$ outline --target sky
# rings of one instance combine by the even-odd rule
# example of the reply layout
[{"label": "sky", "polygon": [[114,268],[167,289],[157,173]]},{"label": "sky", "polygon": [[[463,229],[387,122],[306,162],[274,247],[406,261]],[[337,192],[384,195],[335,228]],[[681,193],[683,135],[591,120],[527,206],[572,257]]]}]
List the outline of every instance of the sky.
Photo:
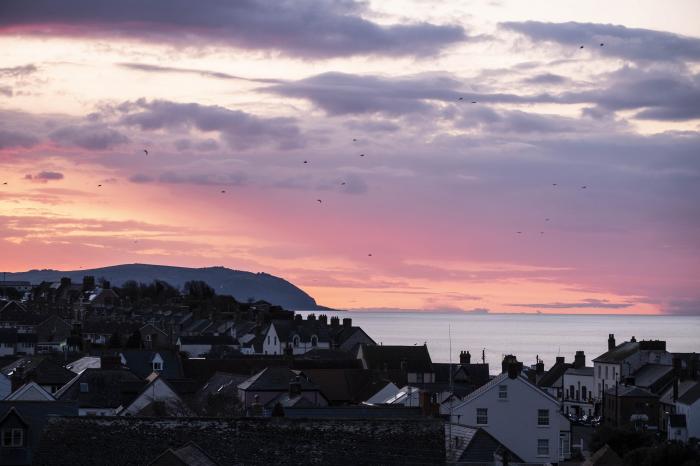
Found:
[{"label": "sky", "polygon": [[694,0],[532,1],[509,0],[413,1],[300,0],[188,1],[3,0],[0,4],[0,270],[11,272],[45,268],[69,270],[139,262],[193,267],[218,266],[280,275],[308,292],[321,304],[342,309],[390,308],[490,312],[700,314],[700,21],[700,3]]}]

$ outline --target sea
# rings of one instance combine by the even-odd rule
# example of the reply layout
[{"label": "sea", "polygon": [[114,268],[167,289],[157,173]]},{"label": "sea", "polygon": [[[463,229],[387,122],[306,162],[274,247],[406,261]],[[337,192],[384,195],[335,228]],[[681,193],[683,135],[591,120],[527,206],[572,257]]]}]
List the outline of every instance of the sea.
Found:
[{"label": "sea", "polygon": [[[322,314],[352,319],[352,325],[359,326],[379,344],[392,345],[427,345],[433,362],[458,362],[460,351],[470,351],[472,362],[481,362],[483,353],[492,373],[499,373],[503,355],[512,354],[527,365],[534,364],[537,357],[544,361],[546,367],[552,366],[557,356],[564,356],[567,362],[572,361],[576,351],[581,350],[585,352],[587,365],[592,365],[592,359],[607,351],[608,335],[613,333],[618,344],[634,337],[638,340],[647,339],[665,340],[669,352],[700,352],[700,316],[636,315],[507,314],[476,314],[453,312],[391,312],[384,310],[364,310],[360,311],[312,311],[317,315]],[[306,317],[311,311],[296,311]]]}]

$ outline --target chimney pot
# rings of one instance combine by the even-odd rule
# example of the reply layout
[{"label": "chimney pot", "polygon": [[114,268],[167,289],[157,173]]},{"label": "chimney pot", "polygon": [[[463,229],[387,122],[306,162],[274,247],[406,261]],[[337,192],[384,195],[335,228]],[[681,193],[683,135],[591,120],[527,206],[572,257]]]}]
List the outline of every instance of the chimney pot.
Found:
[{"label": "chimney pot", "polygon": [[507,370],[509,379],[515,379],[517,378],[519,374],[521,369],[521,365],[519,363],[515,362],[509,362]]},{"label": "chimney pot", "polygon": [[351,327],[352,325],[352,319],[350,318],[344,318],[343,321],[343,326],[346,327]]},{"label": "chimney pot", "polygon": [[608,349],[609,351],[614,349],[616,347],[614,334],[609,334],[608,343]]}]

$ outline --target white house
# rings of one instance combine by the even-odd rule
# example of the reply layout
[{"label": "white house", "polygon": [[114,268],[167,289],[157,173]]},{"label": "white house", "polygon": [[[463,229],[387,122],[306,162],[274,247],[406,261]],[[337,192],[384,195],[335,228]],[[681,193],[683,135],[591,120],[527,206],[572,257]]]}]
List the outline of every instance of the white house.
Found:
[{"label": "white house", "polygon": [[599,403],[607,389],[615,386],[616,382],[621,382],[626,377],[630,376],[641,367],[647,364],[653,364],[672,365],[672,354],[666,351],[666,342],[657,340],[644,340],[639,342],[633,337],[627,342],[616,345],[614,334],[610,334],[608,340],[608,351],[593,360],[594,364],[594,399]]},{"label": "white house", "polygon": [[0,399],[6,398],[12,391],[12,383],[10,377],[4,373],[0,371]]},{"label": "white house", "polygon": [[684,416],[687,429],[687,439],[694,438],[700,439],[700,382],[697,382],[693,387],[686,391],[683,395],[679,396],[675,404],[675,411],[676,415]]},{"label": "white house", "polygon": [[557,463],[570,457],[571,433],[570,421],[560,413],[560,403],[553,397],[536,386],[520,375],[515,365],[511,365],[506,373],[501,374],[485,385],[470,394],[462,401],[454,405],[451,410],[451,422],[481,428],[526,462],[541,463]]},{"label": "white house", "polygon": [[564,372],[563,379],[563,395],[562,400],[564,412],[567,414],[571,413],[577,416],[587,415],[590,416],[595,413],[593,394],[593,390],[595,385],[593,367],[571,367]]},{"label": "white house", "polygon": [[305,321],[298,318],[291,320],[273,320],[264,333],[263,345],[262,349],[264,354],[275,355],[280,355],[285,353],[285,348],[290,347],[293,354],[303,354],[313,349],[328,349],[331,347],[328,329],[328,326],[312,318]]}]

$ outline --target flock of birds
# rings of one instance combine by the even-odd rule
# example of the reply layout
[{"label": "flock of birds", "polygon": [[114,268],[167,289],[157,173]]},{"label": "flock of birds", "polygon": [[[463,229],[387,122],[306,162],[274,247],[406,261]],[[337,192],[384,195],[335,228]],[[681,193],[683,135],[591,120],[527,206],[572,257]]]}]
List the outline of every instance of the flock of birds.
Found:
[{"label": "flock of birds", "polygon": [[[149,150],[144,147],[143,152],[147,157],[149,154]],[[322,199],[315,199],[320,204],[324,203]],[[525,233],[522,231],[516,231],[516,234],[521,235]],[[458,97],[457,101],[464,101],[464,97]],[[476,100],[472,100],[470,104],[476,104],[479,102]],[[587,185],[582,185],[579,189],[587,189]],[[226,194],[226,190],[221,189],[220,194]],[[602,41],[599,45],[599,47],[604,47],[605,44]],[[353,137],[352,142],[357,143],[358,139]],[[303,160],[303,164],[309,164],[309,160]],[[345,186],[347,182],[341,181],[340,185]],[[585,46],[583,44],[579,46],[579,49],[584,49]],[[545,222],[550,222],[551,218],[545,218]],[[365,153],[360,153],[359,156],[361,157],[365,157]],[[557,183],[553,183],[552,186],[557,188],[558,184]],[[540,236],[546,233],[543,231],[539,231]],[[8,181],[4,181],[2,185],[8,185]],[[372,257],[372,253],[368,253],[368,257]],[[97,186],[102,188],[102,184],[98,184]]]}]

